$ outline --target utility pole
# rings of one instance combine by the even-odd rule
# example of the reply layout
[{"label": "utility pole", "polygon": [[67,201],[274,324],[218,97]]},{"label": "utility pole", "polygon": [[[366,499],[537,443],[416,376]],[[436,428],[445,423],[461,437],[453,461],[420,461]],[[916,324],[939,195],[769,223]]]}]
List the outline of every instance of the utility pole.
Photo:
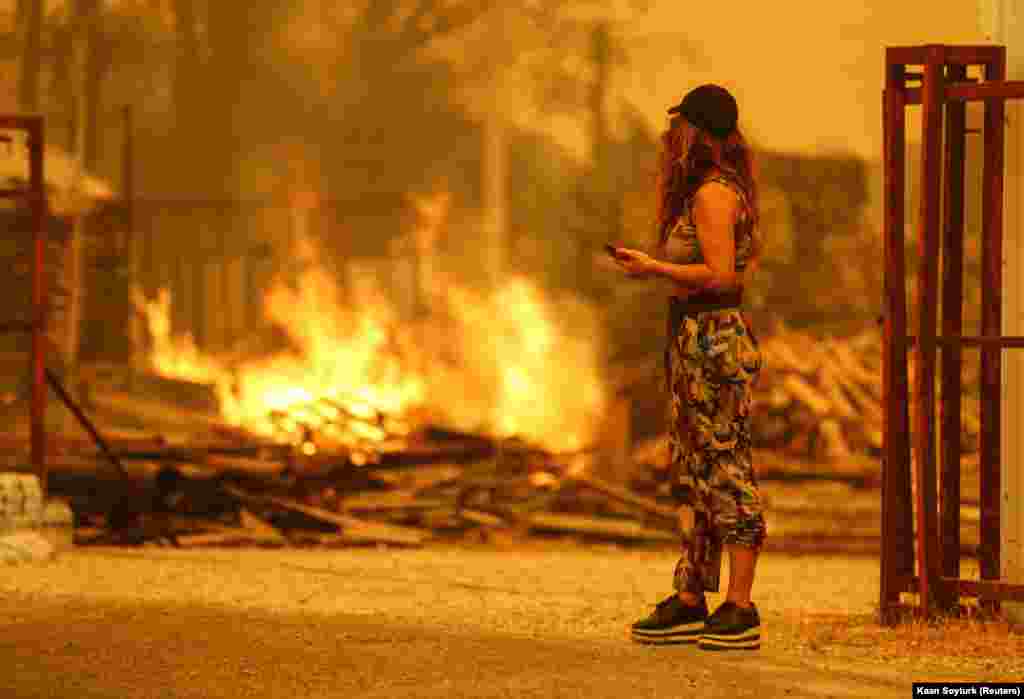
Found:
[{"label": "utility pole", "polygon": [[[595,28],[592,37],[591,60],[594,71],[594,77],[588,102],[591,119],[591,154],[595,172],[606,174],[609,139],[609,133],[607,109],[607,102],[610,86],[612,56],[611,51],[611,38],[608,20],[601,20]],[[607,183],[601,182],[602,188]]]},{"label": "utility pole", "polygon": [[[97,126],[92,123],[98,112],[89,100],[97,96],[92,89],[94,62],[101,0],[76,0],[72,45],[72,66],[71,71],[74,89],[75,136],[74,173],[71,188],[74,200],[82,196],[82,182],[86,166],[95,158],[93,138]],[[69,377],[68,385],[74,386],[77,370],[83,297],[82,268],[82,254],[85,223],[83,214],[75,207],[72,229],[66,259],[66,271],[69,297],[64,319],[63,354]]]},{"label": "utility pole", "polygon": [[608,106],[614,57],[610,24],[608,20],[601,20],[594,26],[591,36],[590,62],[593,75],[587,102],[589,117],[590,162],[589,173],[580,181],[577,195],[581,204],[585,232],[578,233],[576,253],[576,275],[578,286],[592,280],[593,249],[601,242],[623,239],[623,225],[621,209],[617,204],[615,183],[611,162],[611,141],[608,112]]},{"label": "utility pole", "polygon": [[[483,188],[483,251],[485,271],[491,286],[498,286],[505,270],[508,251],[507,158],[507,124],[504,114],[505,104],[503,82],[503,70],[499,51],[497,57],[490,63],[488,80],[490,87],[488,91],[489,101],[483,119],[482,170]],[[501,13],[496,9],[491,12],[488,31],[494,47],[500,46],[504,39],[502,31]]]}]

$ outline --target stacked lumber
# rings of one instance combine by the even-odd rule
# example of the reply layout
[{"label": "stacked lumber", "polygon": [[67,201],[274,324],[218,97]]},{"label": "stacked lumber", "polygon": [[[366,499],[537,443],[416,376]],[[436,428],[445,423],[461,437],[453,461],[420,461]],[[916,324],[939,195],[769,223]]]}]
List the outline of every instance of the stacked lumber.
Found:
[{"label": "stacked lumber", "polygon": [[[754,446],[766,452],[769,463],[774,455],[784,457],[786,464],[778,477],[801,476],[799,463],[810,463],[816,471],[827,462],[832,472],[853,470],[845,477],[865,480],[865,485],[877,480],[883,440],[882,336],[876,328],[851,337],[817,338],[809,333],[783,329],[760,340],[763,364],[755,386],[750,418]],[[980,428],[979,378],[980,352],[963,351],[960,444],[964,457],[977,453]],[[665,469],[668,459],[666,435],[637,446],[632,461],[641,468]],[[908,375],[912,401],[915,388],[915,360],[912,351],[908,358]],[[662,371],[661,366],[648,363],[636,366],[649,375]],[[941,351],[936,379],[936,396],[941,396]]]},{"label": "stacked lumber", "polygon": [[[878,330],[872,329],[854,337],[821,339],[802,332],[783,331],[761,342],[764,366],[757,386],[752,421],[755,443],[763,448],[816,460],[843,460],[859,455],[879,456],[881,452],[883,431],[882,338]],[[964,453],[975,452],[980,428],[977,394],[979,370],[978,352],[963,352],[961,442]],[[911,352],[908,369],[911,392],[914,388],[915,360]]]}]

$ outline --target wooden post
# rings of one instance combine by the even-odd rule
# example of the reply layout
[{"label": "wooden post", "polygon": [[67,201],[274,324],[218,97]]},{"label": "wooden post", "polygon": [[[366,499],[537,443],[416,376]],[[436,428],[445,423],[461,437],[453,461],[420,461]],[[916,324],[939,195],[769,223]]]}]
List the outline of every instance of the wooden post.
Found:
[{"label": "wooden post", "polygon": [[[133,163],[134,153],[134,117],[132,105],[123,105],[122,110],[122,138],[121,171],[122,206],[124,211],[123,226],[124,254],[126,258],[129,290],[135,288],[141,277],[140,272],[141,248],[135,228],[135,189]],[[137,370],[143,366],[144,359],[142,355],[143,337],[142,321],[138,313],[132,313],[129,322],[129,334],[131,346],[131,363],[133,368]]]},{"label": "wooden post", "polygon": [[883,94],[884,151],[884,219],[885,293],[883,385],[886,419],[883,432],[882,549],[880,611],[883,623],[892,623],[890,611],[897,603],[905,582],[914,574],[914,556],[913,549],[910,475],[907,352],[906,338],[907,334],[904,245],[905,141],[905,67],[894,62],[891,50],[887,50],[886,88]]},{"label": "wooden post", "polygon": [[[948,337],[962,335],[964,227],[964,198],[966,102],[951,102],[946,105],[945,184],[942,264],[943,270],[942,293],[942,335]],[[942,347],[940,412],[941,430],[940,477],[940,511],[941,567],[943,577],[958,578],[960,574],[960,482],[962,367],[962,350],[958,344],[947,344]],[[967,74],[966,65],[949,65],[948,76],[950,82],[963,81]],[[942,608],[951,609],[958,604],[957,594],[947,594],[939,601]]]},{"label": "wooden post", "polygon": [[[1000,100],[986,100],[984,108],[984,154],[982,212],[982,265],[983,271],[981,335],[1001,335],[1003,178],[1004,156],[1004,102]],[[983,347],[981,351],[980,458],[980,505],[981,509],[979,563],[982,580],[998,580],[1000,571],[1000,435],[1001,369],[1001,347]],[[986,81],[1005,80],[1006,56],[1004,47],[997,47],[997,58],[984,65]]]},{"label": "wooden post", "polygon": [[941,190],[942,132],[945,51],[943,46],[927,46],[922,92],[923,124],[921,188],[922,194],[919,243],[920,258],[917,289],[918,334],[916,346],[914,451],[916,458],[916,514],[920,604],[924,614],[930,614],[934,605],[933,595],[940,584],[937,551],[935,439],[935,383],[938,262]]},{"label": "wooden post", "polygon": [[31,460],[40,481],[44,499],[48,491],[48,473],[45,455],[46,450],[45,417],[46,395],[45,356],[46,327],[48,315],[44,269],[44,254],[46,241],[48,200],[46,195],[43,170],[45,146],[43,119],[38,117],[27,123],[30,166],[30,186],[34,228],[33,247],[32,295],[33,317],[31,340],[31,363],[32,389],[30,413]]}]

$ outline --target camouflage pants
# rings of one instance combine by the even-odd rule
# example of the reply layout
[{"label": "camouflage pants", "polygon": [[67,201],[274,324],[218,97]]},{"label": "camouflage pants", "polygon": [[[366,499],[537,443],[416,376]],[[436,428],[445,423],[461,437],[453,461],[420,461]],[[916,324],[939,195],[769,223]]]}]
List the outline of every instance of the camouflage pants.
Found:
[{"label": "camouflage pants", "polygon": [[692,313],[670,322],[669,344],[666,350],[667,377],[671,396],[671,418],[669,442],[675,492],[692,510],[692,527],[683,526],[682,555],[675,569],[674,589],[699,594],[718,591],[723,546],[732,544],[760,548],[766,536],[763,508],[753,466],[749,417],[753,384],[763,363],[758,344],[741,312],[733,308]]}]

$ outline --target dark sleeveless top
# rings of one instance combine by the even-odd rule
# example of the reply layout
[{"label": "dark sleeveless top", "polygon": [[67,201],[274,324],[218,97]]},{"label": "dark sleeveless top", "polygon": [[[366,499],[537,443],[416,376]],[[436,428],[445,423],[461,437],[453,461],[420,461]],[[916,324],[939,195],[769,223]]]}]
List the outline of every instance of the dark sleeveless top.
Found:
[{"label": "dark sleeveless top", "polygon": [[[683,211],[670,230],[667,240],[660,249],[661,260],[675,264],[699,264],[704,262],[696,227],[693,218],[693,196],[684,203]],[[746,193],[734,176],[724,173],[706,179],[702,185],[712,181],[724,184],[734,190],[740,199],[742,207],[741,214],[734,227],[735,239],[735,267],[737,272],[742,272],[746,267],[753,251],[753,222]]]}]

